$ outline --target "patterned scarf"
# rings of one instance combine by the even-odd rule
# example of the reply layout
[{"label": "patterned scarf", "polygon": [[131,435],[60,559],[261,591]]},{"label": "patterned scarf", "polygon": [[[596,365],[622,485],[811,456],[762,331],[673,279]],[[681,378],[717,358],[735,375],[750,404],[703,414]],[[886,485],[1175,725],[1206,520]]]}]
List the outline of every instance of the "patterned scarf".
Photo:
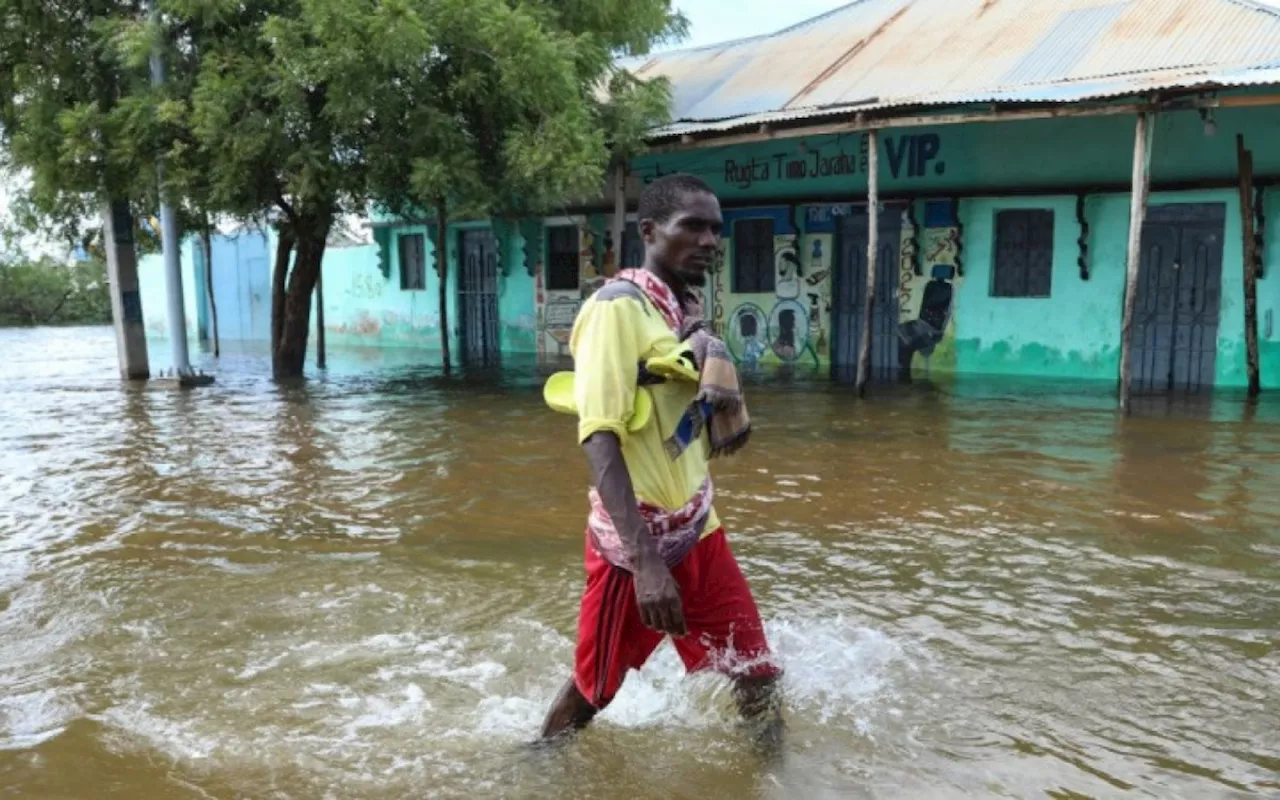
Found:
[{"label": "patterned scarf", "polygon": [[663,316],[669,328],[679,336],[686,320],[686,308],[693,312],[693,316],[700,316],[701,310],[693,296],[688,294],[683,302],[667,284],[648,270],[634,268],[618,271],[614,280],[626,281],[634,284],[643,291]]}]

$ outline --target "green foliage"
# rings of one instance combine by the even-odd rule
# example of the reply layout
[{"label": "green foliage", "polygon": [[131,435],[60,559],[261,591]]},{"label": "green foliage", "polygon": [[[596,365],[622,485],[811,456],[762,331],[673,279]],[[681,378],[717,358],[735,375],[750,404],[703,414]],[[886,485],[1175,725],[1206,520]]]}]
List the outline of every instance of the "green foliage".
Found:
[{"label": "green foliage", "polygon": [[[0,138],[12,166],[30,171],[29,217],[78,237],[84,219],[96,220],[106,198],[126,198],[139,221],[155,215],[162,194],[179,209],[184,229],[201,228],[219,214],[272,222],[298,247],[287,285],[288,303],[273,302],[274,314],[305,343],[309,303],[325,238],[337,214],[367,214],[373,204],[414,217],[443,202],[451,217],[516,217],[599,196],[610,159],[635,152],[646,129],[666,120],[668,89],[663,83],[643,83],[617,70],[615,58],[643,54],[656,42],[683,35],[686,23],[667,0],[155,0],[158,17],[148,18],[142,0],[0,0]],[[168,68],[166,83],[152,87],[147,61],[158,50]],[[165,164],[165,185],[157,179],[157,160]]]},{"label": "green foliage", "polygon": [[100,198],[109,194],[136,200],[137,216],[146,216],[146,199],[154,193],[154,157],[157,129],[146,112],[147,75],[127,62],[122,51],[123,34],[141,18],[141,2],[121,0],[0,0],[0,103],[0,141],[12,166],[28,168],[31,178],[27,214],[70,241],[79,238],[82,221],[98,215]]},{"label": "green foliage", "polygon": [[[365,213],[371,200],[402,208],[445,196],[457,212],[479,214],[541,207],[597,193],[612,145],[625,151],[666,114],[666,86],[638,82],[613,67],[616,56],[645,53],[653,43],[683,34],[685,23],[666,0],[158,0],[161,22],[148,23],[141,0],[0,0],[0,133],[15,164],[31,170],[33,210],[66,226],[97,215],[104,196],[127,197],[141,219],[153,215],[159,196],[154,167],[158,156],[167,158],[169,191],[187,213],[188,225],[209,213],[253,217]],[[164,54],[170,78],[162,89],[152,89],[146,59],[157,45]]]},{"label": "green foliage", "polygon": [[91,260],[68,266],[49,259],[0,262],[0,326],[57,325],[82,324],[86,325],[111,324],[110,295],[105,263],[99,260]]},{"label": "green foliage", "polygon": [[[372,154],[374,196],[393,211],[408,214],[446,198],[453,217],[513,216],[546,210],[566,202],[599,196],[612,145],[621,155],[636,151],[646,129],[666,120],[669,92],[665,83],[644,84],[613,67],[616,55],[644,53],[654,41],[684,34],[684,19],[672,12],[668,0],[565,0],[511,3],[500,0],[404,0],[408,12],[433,34],[434,46],[425,58],[410,52],[397,67],[405,99],[384,109],[392,152]],[[401,168],[407,152],[413,168]]]}]

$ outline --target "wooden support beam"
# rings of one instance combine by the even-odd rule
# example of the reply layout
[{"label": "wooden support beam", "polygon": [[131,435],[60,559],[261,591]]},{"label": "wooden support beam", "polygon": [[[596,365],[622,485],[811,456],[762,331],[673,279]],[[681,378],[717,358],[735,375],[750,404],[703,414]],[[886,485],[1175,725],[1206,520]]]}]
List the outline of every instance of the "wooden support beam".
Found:
[{"label": "wooden support beam", "polygon": [[325,369],[327,365],[324,298],[323,283],[323,266],[322,262],[318,269],[315,288],[316,306],[317,352],[317,365],[319,369]]},{"label": "wooden support beam", "polygon": [[1152,115],[1144,112],[1137,115],[1133,164],[1131,211],[1127,259],[1127,271],[1122,318],[1120,376],[1120,405],[1122,413],[1127,415],[1131,410],[1132,354],[1132,331],[1141,256],[1141,237],[1146,214],[1150,185],[1150,162],[1152,141],[1154,128]]},{"label": "wooden support beam", "polygon": [[1245,335],[1247,359],[1248,394],[1251,399],[1257,397],[1261,393],[1260,380],[1257,305],[1258,254],[1254,228],[1255,217],[1253,183],[1253,153],[1246,149],[1243,134],[1237,134],[1237,152],[1243,240],[1242,261],[1242,272],[1244,287],[1244,301]]},{"label": "wooden support beam", "polygon": [[448,290],[447,285],[448,271],[448,224],[447,201],[442,195],[438,200],[437,211],[435,263],[437,272],[439,288],[439,312],[442,358],[444,374],[450,374],[452,368],[450,349],[450,331],[448,321]]},{"label": "wooden support beam", "polygon": [[611,233],[614,258],[614,268],[620,270],[623,266],[623,241],[626,224],[626,187],[627,165],[625,160],[619,159],[614,171],[614,203]]},{"label": "wooden support beam", "polygon": [[858,395],[864,397],[868,380],[870,353],[870,340],[872,333],[872,317],[875,299],[878,246],[878,208],[879,204],[878,179],[878,132],[874,128],[868,132],[868,203],[867,207],[868,229],[868,247],[866,265],[866,291],[860,336],[856,383]]}]

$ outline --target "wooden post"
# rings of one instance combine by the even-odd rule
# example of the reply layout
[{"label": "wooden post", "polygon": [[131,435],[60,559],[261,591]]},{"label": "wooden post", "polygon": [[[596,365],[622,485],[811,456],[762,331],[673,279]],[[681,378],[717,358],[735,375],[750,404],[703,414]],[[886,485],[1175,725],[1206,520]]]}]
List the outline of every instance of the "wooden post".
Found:
[{"label": "wooden post", "polygon": [[1120,405],[1122,413],[1129,414],[1131,407],[1132,359],[1132,331],[1141,256],[1141,240],[1148,200],[1150,183],[1150,163],[1152,136],[1154,129],[1152,115],[1143,111],[1137,117],[1133,165],[1131,210],[1127,260],[1127,273],[1122,318],[1120,374]]},{"label": "wooden post", "polygon": [[220,358],[220,339],[216,299],[214,289],[212,249],[211,235],[212,227],[206,215],[206,220],[201,244],[203,249],[206,268],[206,289],[208,297],[211,318],[214,354],[215,358]]},{"label": "wooden post", "polygon": [[439,286],[439,312],[443,369],[447,375],[451,370],[450,345],[450,332],[448,322],[447,300],[448,250],[447,214],[446,201],[442,196],[437,205],[437,229],[435,262]]},{"label": "wooden post", "polygon": [[868,247],[866,265],[866,292],[859,345],[856,385],[859,396],[864,396],[868,379],[870,354],[870,341],[872,333],[872,317],[875,299],[878,247],[878,131],[873,129],[868,132],[868,203],[867,207],[868,229]]},{"label": "wooden post", "polygon": [[1248,395],[1252,399],[1260,394],[1260,377],[1257,308],[1257,274],[1258,256],[1254,228],[1253,161],[1252,152],[1245,149],[1243,134],[1237,134],[1237,147],[1243,240],[1243,264],[1245,335],[1247,355]]},{"label": "wooden post", "polygon": [[322,262],[318,269],[315,290],[316,301],[317,305],[316,314],[317,340],[317,365],[319,369],[326,369],[326,344],[323,281],[323,265]]},{"label": "wooden post", "polygon": [[619,160],[615,168],[614,205],[614,213],[611,228],[614,256],[614,267],[616,271],[623,267],[623,241],[626,225],[626,182],[627,166],[625,161]]}]

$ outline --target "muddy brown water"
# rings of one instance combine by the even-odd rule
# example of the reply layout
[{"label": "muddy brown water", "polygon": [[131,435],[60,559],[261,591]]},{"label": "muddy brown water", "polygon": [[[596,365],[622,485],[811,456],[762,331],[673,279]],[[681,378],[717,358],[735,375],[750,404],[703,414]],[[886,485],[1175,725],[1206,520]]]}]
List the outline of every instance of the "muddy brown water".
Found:
[{"label": "muddy brown water", "polygon": [[524,748],[571,663],[587,473],[569,422],[542,407],[534,371],[442,379],[414,353],[332,353],[329,373],[294,388],[273,385],[258,352],[225,356],[215,388],[197,392],[124,387],[116,378],[110,330],[0,331],[0,796],[41,798],[758,797],[1220,797],[1280,796],[1280,400],[1246,411],[1239,397],[1141,404],[1138,418],[1120,422],[1108,387],[980,381],[880,388],[862,405],[845,388],[800,378],[751,387],[758,432],[747,455],[718,466],[719,506],[785,668],[789,736],[781,765],[758,764],[737,730],[726,685],[715,676],[684,677],[669,646],[629,682],[596,727],[566,748],[536,753]]}]

